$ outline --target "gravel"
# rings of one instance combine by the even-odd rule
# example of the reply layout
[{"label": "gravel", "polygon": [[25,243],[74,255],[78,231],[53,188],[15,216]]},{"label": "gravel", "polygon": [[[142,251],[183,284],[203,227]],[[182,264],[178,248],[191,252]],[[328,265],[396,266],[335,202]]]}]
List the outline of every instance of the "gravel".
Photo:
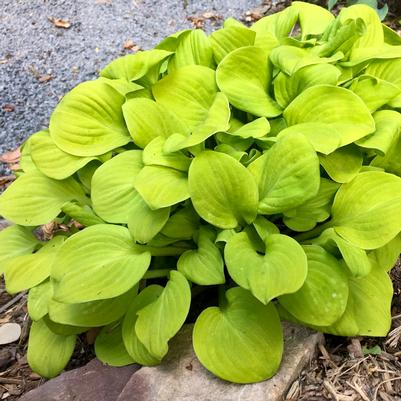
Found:
[{"label": "gravel", "polygon": [[[61,97],[74,86],[83,81],[93,79],[104,66],[114,59],[129,52],[124,49],[124,42],[131,40],[143,49],[151,48],[169,34],[192,26],[187,17],[201,15],[205,12],[213,12],[226,18],[230,16],[242,18],[246,11],[260,6],[262,0],[161,0],[29,0],[0,0],[0,154],[17,146],[31,134],[47,126],[50,114]],[[72,24],[68,29],[58,28],[48,19],[53,17],[67,20]],[[216,29],[220,23],[213,24],[209,21],[206,25],[206,30]]]}]

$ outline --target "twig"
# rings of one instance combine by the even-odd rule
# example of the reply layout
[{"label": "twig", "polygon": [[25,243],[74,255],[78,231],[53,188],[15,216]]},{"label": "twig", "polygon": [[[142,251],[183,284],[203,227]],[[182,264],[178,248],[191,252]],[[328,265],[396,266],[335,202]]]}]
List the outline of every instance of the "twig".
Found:
[{"label": "twig", "polygon": [[376,401],[377,399],[377,395],[380,387],[384,384],[388,382],[396,381],[397,380],[401,380],[401,376],[399,376],[397,377],[391,378],[383,381],[378,384],[375,390],[374,395],[373,401]]},{"label": "twig", "polygon": [[0,383],[3,384],[22,384],[23,381],[19,379],[8,378],[4,377],[0,377]]},{"label": "twig", "polygon": [[16,303],[22,298],[26,295],[26,292],[23,292],[17,295],[4,305],[1,307],[0,308],[0,314],[7,310]]},{"label": "twig", "polygon": [[368,397],[359,385],[355,382],[354,381],[354,385],[352,384],[348,381],[346,381],[346,384],[356,391],[362,398],[365,401],[370,401],[370,399]]}]

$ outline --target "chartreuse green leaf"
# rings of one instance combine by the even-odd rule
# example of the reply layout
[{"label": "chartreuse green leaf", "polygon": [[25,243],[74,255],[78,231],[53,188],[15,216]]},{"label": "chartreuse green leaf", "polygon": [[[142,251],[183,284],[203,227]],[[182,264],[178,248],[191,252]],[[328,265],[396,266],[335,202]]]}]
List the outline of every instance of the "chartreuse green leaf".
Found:
[{"label": "chartreuse green leaf", "polygon": [[[375,122],[376,129],[374,133],[357,141],[357,145],[361,147],[375,150],[381,157],[385,155],[390,151],[391,153],[391,148],[394,142],[397,138],[401,128],[401,114],[392,110],[379,110],[373,114]],[[377,160],[381,160],[380,156]]]},{"label": "chartreuse green leaf", "polygon": [[139,194],[136,198],[130,210],[130,214],[128,220],[128,228],[133,238],[140,243],[146,243],[153,239],[158,234],[169,219],[170,211],[170,207],[166,207],[154,210],[152,210]]},{"label": "chartreuse green leaf", "polygon": [[31,138],[32,138],[34,134],[30,137],[21,145],[20,150],[21,155],[20,158],[19,165],[21,170],[25,173],[26,173],[38,170],[36,166],[31,157]]},{"label": "chartreuse green leaf", "polygon": [[246,223],[250,223],[256,218],[258,197],[257,186],[252,176],[247,169],[233,158],[225,154],[211,151],[206,151],[199,154],[192,162],[189,171],[189,191],[194,208],[201,217],[208,222],[220,228],[233,228]]},{"label": "chartreuse green leaf", "polygon": [[28,226],[33,226],[45,224],[54,219],[61,212],[61,208],[64,203],[71,200],[77,200],[84,203],[87,202],[84,192],[77,182],[72,178],[68,178],[64,180],[55,180],[47,177],[37,171],[24,174],[9,186],[0,197],[0,215],[17,224]]},{"label": "chartreuse green leaf", "polygon": [[350,181],[358,174],[362,167],[363,159],[362,153],[357,146],[351,145],[350,145],[337,149],[337,150],[327,155],[319,155],[320,163],[331,179],[339,183],[345,183]]},{"label": "chartreuse green leaf", "polygon": [[32,230],[28,228],[16,225],[12,225],[0,231],[0,275],[3,271],[5,262],[9,259],[18,256],[32,253],[39,244],[39,240],[32,234]]},{"label": "chartreuse green leaf", "polygon": [[210,41],[203,30],[198,29],[196,30],[189,30],[178,36],[178,44],[173,55],[169,61],[168,66],[168,72],[170,73],[175,70],[188,65],[200,65],[208,67],[213,67],[213,50]]},{"label": "chartreuse green leaf", "polygon": [[59,149],[72,155],[85,157],[101,155],[113,149],[126,144],[131,140],[125,124],[121,108],[125,100],[124,96],[108,85],[100,81],[89,81],[80,84],[67,94],[62,99],[51,116],[49,128],[51,137]]},{"label": "chartreuse green leaf", "polygon": [[190,197],[188,186],[188,179],[186,173],[172,168],[161,166],[145,166],[135,178],[134,183],[135,188],[142,197],[149,207],[153,210],[169,207],[187,199]]},{"label": "chartreuse green leaf", "polygon": [[313,86],[322,84],[337,85],[337,83],[341,73],[338,68],[331,64],[315,64],[300,68],[293,75],[288,75],[283,72],[280,72],[273,81],[274,85],[274,91],[275,97],[280,106],[284,108],[297,96],[306,89]]},{"label": "chartreuse green leaf", "polygon": [[260,138],[266,136],[270,131],[270,125],[267,119],[263,117],[260,117],[248,123],[243,125],[236,129],[230,130],[226,133],[236,137],[245,138],[243,139],[252,138]]},{"label": "chartreuse green leaf", "polygon": [[272,234],[267,236],[264,241],[265,248],[262,253],[258,250],[257,245],[250,237],[247,233],[243,232],[234,235],[229,238],[225,247],[224,256],[228,271],[233,280],[239,285],[245,289],[249,289],[256,298],[263,303],[266,304],[278,296],[288,293],[292,293],[298,290],[303,284],[305,280],[307,272],[307,261],[306,256],[301,246],[293,238],[279,234]]},{"label": "chartreuse green leaf", "polygon": [[178,260],[177,265],[177,269],[190,281],[199,285],[213,285],[225,283],[224,264],[222,256],[219,249],[215,243],[216,235],[213,229],[206,226],[201,226],[199,232],[197,242],[198,250],[189,250],[183,253]]},{"label": "chartreuse green leaf", "polygon": [[69,303],[79,303],[116,297],[128,291],[142,278],[149,266],[151,257],[149,252],[144,252],[135,245],[127,228],[113,225],[100,224],[88,227],[68,238],[60,249],[55,263],[52,268],[51,277],[55,280],[54,299],[60,302]]},{"label": "chartreuse green leaf", "polygon": [[170,217],[167,222],[162,229],[161,233],[170,238],[175,239],[192,239],[195,233],[199,226],[199,217],[191,205],[188,205],[183,208],[178,210],[172,215]]},{"label": "chartreuse green leaf", "polygon": [[280,231],[276,225],[263,216],[260,215],[259,214],[253,223],[253,225],[257,233],[262,240],[265,241],[268,236],[272,234],[278,234],[281,232]]},{"label": "chartreuse green leaf", "polygon": [[52,297],[53,293],[53,289],[52,284],[50,280],[46,280],[34,287],[29,290],[27,304],[29,316],[34,322],[41,319],[48,314],[49,309],[48,304]]},{"label": "chartreuse green leaf", "polygon": [[51,331],[57,335],[68,336],[72,335],[85,333],[88,329],[88,327],[82,327],[66,325],[61,324],[54,322],[50,319],[48,315],[46,315],[42,319]]},{"label": "chartreuse green leaf", "polygon": [[135,326],[135,331],[139,340],[154,358],[162,359],[168,353],[168,342],[179,330],[184,323],[190,308],[191,294],[189,283],[180,272],[172,270],[170,273],[170,279],[160,295],[157,299],[137,312],[138,317]]},{"label": "chartreuse green leaf", "polygon": [[211,69],[203,66],[195,65],[180,68],[172,72],[156,83],[152,88],[153,94],[157,102],[164,106],[171,112],[175,114],[181,122],[187,126],[189,132],[199,125],[204,122],[215,99],[216,94],[218,90],[215,80],[215,72]]},{"label": "chartreuse green leaf", "polygon": [[220,63],[226,55],[236,49],[241,47],[250,46],[254,44],[256,33],[250,29],[249,29],[244,26],[228,26],[230,27],[225,27],[214,32],[210,35],[210,40],[213,52],[214,58],[216,63]]},{"label": "chartreuse green leaf", "polygon": [[286,294],[279,297],[280,304],[297,319],[307,324],[319,326],[331,325],[339,319],[346,309],[349,291],[347,274],[336,258],[319,246],[315,245],[308,245],[303,247],[307,257],[308,263],[307,275],[304,283],[300,289],[294,293],[290,294]]},{"label": "chartreuse green leaf", "polygon": [[62,236],[56,236],[35,253],[31,254],[15,256],[7,260],[4,265],[4,272],[6,283],[6,288],[8,292],[13,294],[36,286],[49,277],[52,265],[56,258],[57,253],[66,238]]},{"label": "chartreuse green leaf", "polygon": [[340,236],[355,246],[364,249],[375,249],[383,246],[398,234],[401,230],[401,178],[391,174],[377,171],[371,171],[358,174],[351,182],[341,186],[335,197],[332,209],[332,225]]},{"label": "chartreuse green leaf", "polygon": [[156,82],[159,77],[161,66],[173,53],[164,50],[152,49],[153,50],[142,51],[132,55],[127,55],[119,58],[113,61],[102,70],[99,74],[103,77],[111,79],[124,79],[128,81],[137,81],[149,84]]},{"label": "chartreuse green leaf", "polygon": [[127,96],[127,95],[137,91],[140,93],[144,92],[143,91],[143,86],[137,84],[126,80],[126,79],[122,78],[118,79],[110,79],[102,77],[101,78],[100,76],[99,81],[103,82],[113,88],[123,96]]},{"label": "chartreuse green leaf", "polygon": [[151,99],[143,98],[134,98],[126,101],[122,107],[124,118],[131,136],[135,144],[144,149],[151,141],[160,136],[166,138],[172,134],[178,132],[188,133],[188,129],[186,125],[165,107]]},{"label": "chartreuse green leaf", "polygon": [[372,113],[384,105],[389,103],[401,93],[401,88],[387,81],[365,74],[366,75],[361,75],[353,80],[349,89],[358,95],[364,102]]},{"label": "chartreuse green leaf", "polygon": [[318,329],[327,333],[344,336],[372,336],[385,337],[391,326],[391,304],[393,293],[392,282],[385,270],[374,264],[369,275],[361,278],[349,277],[349,296],[347,306],[345,311],[341,318],[331,326]]},{"label": "chartreuse green leaf", "polygon": [[27,359],[32,370],[44,377],[51,378],[58,375],[64,369],[72,355],[75,345],[76,339],[76,335],[64,336],[53,333],[43,320],[34,321],[32,324],[29,336]]},{"label": "chartreuse green leaf", "polygon": [[383,23],[382,22],[382,26],[384,35],[384,39],[385,43],[396,46],[397,45],[401,45],[401,39],[399,34],[395,31]]},{"label": "chartreuse green leaf", "polygon": [[185,148],[189,148],[202,143],[211,136],[217,132],[221,131],[225,131],[229,129],[230,107],[227,97],[223,93],[218,92],[215,97],[206,116],[204,121],[197,127],[193,131],[189,136],[178,134],[174,134],[167,139],[164,145],[164,150],[168,152],[174,152]]},{"label": "chartreuse green leaf", "polygon": [[395,265],[401,253],[401,234],[398,235],[382,247],[376,249],[368,253],[369,258],[373,260],[378,266],[386,271],[390,271]]},{"label": "chartreuse green leaf", "polygon": [[328,179],[322,178],[320,180],[319,192],[315,196],[296,208],[284,211],[283,221],[287,227],[295,231],[307,231],[313,229],[316,225],[316,224],[324,221],[329,218],[333,199],[336,192],[341,185]]},{"label": "chartreuse green leaf", "polygon": [[[317,123],[324,124],[330,129],[337,131],[341,137],[341,146],[349,144],[361,138],[374,132],[375,128],[374,121],[367,107],[361,99],[351,91],[344,88],[327,85],[316,85],[305,90],[291,102],[289,106],[285,109],[283,114],[286,121],[289,126],[302,123]],[[335,109],[335,113],[331,111]]]},{"label": "chartreuse green leaf", "polygon": [[134,209],[139,195],[135,189],[134,184],[135,178],[140,172],[143,166],[142,161],[142,152],[139,150],[132,150],[121,153],[105,163],[96,170],[92,178],[91,191],[91,198],[95,212],[104,220],[111,223],[128,223],[131,210]]},{"label": "chartreuse green leaf", "polygon": [[65,152],[58,148],[50,136],[48,131],[40,131],[30,137],[30,147],[31,151],[30,155],[36,166],[42,173],[51,178],[57,179],[59,180],[67,178],[74,174],[74,173],[96,157],[83,157],[75,156]]},{"label": "chartreuse green leaf", "polygon": [[276,144],[262,156],[249,165],[248,169],[254,177],[259,186],[259,213],[264,214],[275,214],[300,205],[317,194],[320,182],[319,175],[319,164],[317,155],[307,139],[300,134],[284,135]]},{"label": "chartreuse green leaf", "polygon": [[372,161],[370,165],[374,167],[382,168],[387,172],[401,176],[401,161],[399,157],[401,149],[401,139],[400,130],[394,127],[395,132],[396,132],[390,147],[384,156],[379,155],[375,157]]},{"label": "chartreuse green leaf", "polygon": [[358,248],[342,238],[337,234],[333,228],[328,228],[318,238],[313,241],[313,243],[323,246],[327,251],[336,255],[337,247],[346,265],[353,276],[358,277],[366,276],[371,270],[372,265],[365,250]]},{"label": "chartreuse green leaf", "polygon": [[[124,315],[137,292],[137,286],[134,287],[123,294],[113,298],[79,303],[70,304],[58,302],[52,298],[48,304],[48,311],[50,319],[55,322],[62,324],[76,326],[99,327],[107,325],[112,323],[119,319]],[[31,289],[30,293],[35,290]]]},{"label": "chartreuse green leaf", "polygon": [[247,291],[239,287],[228,289],[225,295],[226,299],[220,307],[209,307],[200,314],[195,324],[193,334],[193,344],[196,355],[202,364],[215,375],[225,380],[237,383],[250,383],[263,381],[274,375],[278,369],[280,364],[283,350],[283,336],[279,316],[273,304],[264,305],[257,300]]},{"label": "chartreuse green leaf", "polygon": [[136,333],[135,328],[138,317],[138,311],[144,308],[148,305],[156,302],[163,292],[163,287],[156,285],[150,285],[143,290],[133,301],[130,305],[123,319],[122,332],[123,341],[126,349],[130,356],[139,364],[147,366],[151,366],[159,364],[161,359],[152,355],[142,343],[139,339]]},{"label": "chartreuse green leaf", "polygon": [[92,209],[88,205],[82,206],[79,205],[75,202],[67,202],[61,206],[61,210],[72,219],[80,223],[85,226],[105,223],[102,219],[94,213]]},{"label": "chartreuse green leaf", "polygon": [[253,46],[247,46],[235,50],[228,54],[217,67],[216,74],[217,83],[220,89],[228,98],[231,104],[239,109],[261,117],[275,117],[281,114],[281,108],[269,94],[269,88],[272,78],[272,66],[269,60],[269,52],[261,48]]},{"label": "chartreuse green leaf", "polygon": [[124,345],[122,334],[122,325],[121,321],[116,323],[113,323],[103,328],[96,338],[95,345],[95,349],[96,357],[102,362],[108,365],[119,367],[134,363],[135,362],[128,353]]}]

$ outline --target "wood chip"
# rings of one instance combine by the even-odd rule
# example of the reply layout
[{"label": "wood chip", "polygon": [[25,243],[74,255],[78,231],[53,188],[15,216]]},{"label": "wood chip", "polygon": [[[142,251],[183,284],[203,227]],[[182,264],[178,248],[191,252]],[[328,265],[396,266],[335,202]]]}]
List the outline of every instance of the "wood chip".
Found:
[{"label": "wood chip", "polygon": [[48,17],[48,19],[56,28],[69,29],[71,26],[71,24],[68,19],[65,19],[53,17]]},{"label": "wood chip", "polygon": [[15,105],[14,105],[10,103],[5,103],[2,107],[3,111],[7,112],[8,113],[13,112],[15,109]]},{"label": "wood chip", "polygon": [[21,333],[21,328],[19,324],[15,323],[7,323],[0,326],[0,345],[2,345],[9,344],[18,340],[19,340]]}]

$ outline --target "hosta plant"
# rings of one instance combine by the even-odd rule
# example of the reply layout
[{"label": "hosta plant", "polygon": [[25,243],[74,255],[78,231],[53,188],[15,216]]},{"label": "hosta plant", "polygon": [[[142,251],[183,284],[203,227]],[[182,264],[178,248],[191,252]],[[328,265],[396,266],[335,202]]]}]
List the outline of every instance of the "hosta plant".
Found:
[{"label": "hosta plant", "polygon": [[324,8],[297,1],[282,12],[263,18],[249,28],[230,18],[208,38],[202,30],[184,30],[168,37],[154,49],[120,57],[105,67],[95,81],[81,83],[62,99],[51,116],[48,129],[34,134],[23,145],[20,175],[0,196],[0,214],[15,224],[0,233],[0,261],[9,293],[28,290],[28,311],[32,320],[27,357],[33,370],[46,377],[56,376],[67,364],[80,333],[99,330],[94,346],[97,357],[107,364],[119,366],[136,362],[143,365],[158,365],[168,351],[168,344],[185,322],[194,322],[193,347],[201,363],[218,377],[237,383],[257,382],[273,376],[279,367],[283,351],[282,320],[289,320],[328,333],[345,336],[385,336],[390,327],[392,285],[388,274],[401,249],[401,136],[401,39],[381,23],[374,9],[362,4],[343,9],[337,18]]}]

